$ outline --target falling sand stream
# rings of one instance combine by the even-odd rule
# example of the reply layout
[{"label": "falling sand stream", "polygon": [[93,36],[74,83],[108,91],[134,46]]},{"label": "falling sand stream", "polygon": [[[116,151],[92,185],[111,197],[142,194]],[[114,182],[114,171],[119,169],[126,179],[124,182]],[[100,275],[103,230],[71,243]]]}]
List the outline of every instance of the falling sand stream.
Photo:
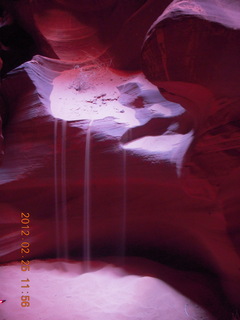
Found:
[{"label": "falling sand stream", "polygon": [[[127,225],[128,218],[132,217],[132,200],[141,201],[141,199],[132,199],[132,188],[133,166],[131,148],[139,150],[138,140],[120,147],[119,137],[124,133],[124,127],[131,134],[129,128],[138,126],[139,122],[133,109],[120,104],[118,100],[119,93],[116,88],[124,82],[121,76],[110,73],[105,75],[100,69],[80,70],[72,69],[67,75],[64,71],[54,84],[54,94],[50,98],[55,107],[54,112],[55,118],[52,129],[54,153],[52,162],[53,168],[55,216],[55,243],[57,259],[41,260],[30,260],[31,271],[22,272],[20,268],[20,260],[0,267],[1,284],[0,291],[0,298],[7,301],[0,306],[0,319],[49,320],[86,320],[153,320],[160,319],[177,320],[199,319],[214,320],[237,319],[224,314],[224,301],[212,276],[189,270],[185,271],[167,267],[159,262],[148,260],[143,257],[127,257],[126,243],[134,237]],[[118,239],[116,254],[120,252],[125,268],[113,257],[102,257],[96,271],[93,267],[97,265],[93,260],[93,217],[104,213],[102,209],[110,202],[114,211],[108,211],[113,215],[114,223],[109,227],[114,230],[107,230],[107,225],[99,232],[107,231],[104,236],[107,242],[112,232]],[[108,180],[108,175],[102,184],[101,177],[107,172],[100,172],[97,186],[103,189],[106,181],[106,193],[110,189],[109,201],[103,204],[97,213],[92,211],[98,204],[93,203],[105,190],[98,190],[97,198],[93,192],[94,171],[99,149],[103,166],[96,166],[100,170],[117,158],[115,165],[111,167],[111,178],[119,178],[115,189],[110,190],[112,180]],[[105,153],[107,144],[98,144],[99,148],[93,149],[97,142],[94,134],[101,130],[101,126],[97,127],[99,123],[104,125],[103,132],[107,141],[109,132],[112,133],[116,148],[111,150],[112,158]],[[77,242],[80,233],[83,245],[78,248],[83,261],[68,260],[70,243]],[[168,151],[172,148],[160,137],[156,144],[158,148]],[[69,129],[78,126],[80,136],[84,132],[83,140],[71,140],[75,131]],[[52,232],[51,228],[44,230],[46,243],[48,245],[48,232]],[[82,202],[82,206],[78,200],[72,208],[70,201],[78,197]],[[107,222],[108,216],[103,215],[100,226]],[[29,278],[30,288],[20,284]],[[91,74],[90,79],[87,72],[96,70],[97,74]],[[72,170],[67,170],[73,162],[76,167]],[[81,151],[81,157],[71,158]],[[72,177],[71,172],[78,172],[77,177]],[[66,121],[79,121],[75,125]],[[79,90],[79,84],[84,85],[82,91]],[[74,208],[74,220],[70,209]],[[70,187],[76,187],[73,194]],[[115,149],[120,157],[115,157]],[[70,234],[69,230],[73,230],[75,234]],[[197,294],[200,300],[194,300]],[[165,110],[159,106],[161,113]],[[76,226],[74,221],[80,221]],[[149,150],[154,153],[157,149]],[[79,78],[79,71],[83,72]]]},{"label": "falling sand stream", "polygon": [[91,170],[90,159],[91,137],[91,126],[93,122],[93,120],[91,120],[88,127],[86,134],[85,154],[84,169],[84,193],[83,198],[84,196],[83,211],[83,253],[84,271],[88,272],[90,268],[91,250],[90,240],[91,236],[90,220],[91,210],[91,196],[90,192]]},{"label": "falling sand stream", "polygon": [[[67,123],[65,120],[61,120],[55,119],[54,124],[54,175],[55,213],[55,220],[56,228],[55,226],[56,242],[56,257],[58,258],[62,257],[66,259],[69,257],[68,240],[68,229],[67,206],[67,198],[66,189],[67,185],[66,166],[66,135]],[[59,164],[58,147],[58,138],[59,134],[61,138],[61,160]],[[58,134],[59,128],[60,126],[62,131]],[[63,241],[61,241],[61,236],[62,238]]]}]

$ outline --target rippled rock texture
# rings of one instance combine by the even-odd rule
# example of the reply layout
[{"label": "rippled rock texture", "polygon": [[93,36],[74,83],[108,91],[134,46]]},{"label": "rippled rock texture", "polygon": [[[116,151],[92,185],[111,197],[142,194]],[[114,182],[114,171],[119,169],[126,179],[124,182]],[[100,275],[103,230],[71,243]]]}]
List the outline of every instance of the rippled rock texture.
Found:
[{"label": "rippled rock texture", "polygon": [[[8,73],[1,81],[1,113],[3,121],[4,149],[0,171],[1,247],[0,261],[4,263],[21,259],[20,212],[29,212],[31,217],[31,233],[27,239],[31,245],[28,259],[71,257],[82,259],[86,255],[92,259],[108,256],[135,256],[148,258],[176,269],[199,272],[203,275],[210,272],[217,282],[219,305],[224,298],[235,307],[239,306],[240,267],[239,252],[239,174],[240,170],[239,149],[239,57],[240,45],[239,18],[240,9],[237,2],[224,0],[154,1],[64,1],[21,1],[1,2],[14,19],[34,41],[35,55],[28,61]],[[210,310],[216,319],[220,319],[219,311]]]}]

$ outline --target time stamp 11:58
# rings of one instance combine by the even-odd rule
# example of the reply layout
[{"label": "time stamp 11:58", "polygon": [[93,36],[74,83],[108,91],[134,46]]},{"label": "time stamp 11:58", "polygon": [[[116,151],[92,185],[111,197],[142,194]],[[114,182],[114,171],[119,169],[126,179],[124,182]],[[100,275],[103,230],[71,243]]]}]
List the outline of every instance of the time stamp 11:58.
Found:
[{"label": "time stamp 11:58", "polygon": [[21,258],[21,270],[23,274],[21,281],[21,306],[24,307],[29,307],[30,305],[30,297],[29,293],[30,289],[30,282],[28,273],[30,270],[30,260],[28,260],[28,256],[30,253],[30,244],[28,240],[30,238],[28,238],[30,234],[30,213],[21,213],[21,246],[20,250]]}]

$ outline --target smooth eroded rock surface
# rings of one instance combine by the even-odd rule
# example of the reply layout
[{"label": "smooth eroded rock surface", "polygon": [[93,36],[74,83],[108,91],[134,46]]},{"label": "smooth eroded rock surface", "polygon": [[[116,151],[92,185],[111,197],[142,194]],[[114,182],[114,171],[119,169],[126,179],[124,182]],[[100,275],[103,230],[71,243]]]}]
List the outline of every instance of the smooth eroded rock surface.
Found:
[{"label": "smooth eroded rock surface", "polygon": [[[199,291],[199,301],[212,315],[189,313],[188,308],[182,308],[177,319],[201,316],[219,320],[219,310],[210,307],[216,287],[219,293],[214,303],[220,305],[222,299],[234,309],[239,306],[240,267],[239,252],[239,110],[239,9],[237,1],[174,1],[168,6],[171,1],[100,1],[95,5],[95,1],[33,1],[21,0],[1,3],[17,22],[33,39],[38,55],[8,73],[1,81],[0,104],[4,140],[1,147],[4,152],[0,169],[0,210],[1,214],[0,261],[5,262],[49,258],[101,259],[107,256],[136,256],[150,259],[186,273],[191,278],[192,272],[197,272],[208,278],[209,272],[216,281],[210,282],[210,289],[206,291],[207,301],[201,298],[205,291]],[[177,288],[189,299],[196,299],[195,284],[186,278],[185,284]],[[23,242],[29,243],[30,248],[25,257],[22,247]],[[163,281],[169,285],[174,277],[174,272]],[[144,40],[145,34],[152,23],[153,24]]]}]

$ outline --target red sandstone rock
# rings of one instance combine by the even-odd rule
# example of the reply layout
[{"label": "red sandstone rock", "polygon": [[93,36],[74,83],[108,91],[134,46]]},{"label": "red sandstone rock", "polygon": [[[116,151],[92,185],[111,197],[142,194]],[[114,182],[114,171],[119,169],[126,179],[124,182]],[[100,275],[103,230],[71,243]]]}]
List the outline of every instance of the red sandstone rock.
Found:
[{"label": "red sandstone rock", "polygon": [[[237,209],[238,197],[234,188],[229,188],[224,194],[224,187],[231,184],[231,177],[239,167],[239,90],[238,86],[240,74],[238,64],[240,32],[237,16],[239,12],[239,3],[229,1],[197,1],[174,1],[165,11],[154,24],[149,32],[142,51],[142,63],[144,72],[149,80],[159,87],[160,92],[168,99],[181,104],[189,113],[195,128],[194,140],[185,157],[182,175],[182,181],[189,196],[214,200],[214,210],[221,212],[227,223],[225,234],[230,235],[229,244],[238,250],[238,229],[235,224],[237,214],[232,214]],[[239,284],[239,262],[233,263],[229,257],[228,263],[224,265],[225,271],[229,269],[227,278],[231,279],[233,287],[228,289],[236,301]],[[226,253],[219,248],[214,248],[215,254],[223,257]],[[236,287],[234,288],[233,282],[236,281]]]},{"label": "red sandstone rock", "polygon": [[[34,2],[31,7],[34,13],[25,25],[36,37],[39,47],[44,43],[50,55],[77,61],[71,62],[38,56],[9,73],[1,85],[1,105],[9,111],[4,130],[4,143],[5,153],[0,172],[0,206],[3,223],[0,241],[1,253],[1,263],[20,259],[19,219],[21,212],[29,212],[31,216],[31,234],[28,239],[32,246],[28,259],[69,255],[82,259],[83,247],[85,190],[89,182],[91,199],[91,252],[93,257],[122,254],[126,243],[126,254],[147,257],[180,268],[212,271],[220,279],[227,298],[235,305],[239,305],[238,290],[240,281],[239,270],[239,232],[237,179],[239,175],[238,80],[239,75],[237,64],[239,45],[239,32],[235,17],[236,7],[232,11],[229,2],[188,1],[175,1],[153,26],[143,47],[142,58],[143,69],[148,79],[156,85],[164,96],[178,105],[165,100],[158,92],[157,88],[148,83],[140,73],[123,73],[118,70],[110,70],[102,63],[89,61],[88,56],[98,57],[107,51],[115,66],[122,68],[138,67],[139,49],[146,29],[156,15],[155,8],[162,12],[163,5],[158,7],[156,1],[148,1],[143,5],[126,3],[122,15],[120,2],[102,1],[98,11],[86,2],[74,13],[75,1],[68,3],[59,0],[51,2],[50,7],[44,2]],[[18,1],[26,7],[13,6],[19,21],[26,21],[23,8],[29,9],[29,1]],[[131,41],[134,30],[138,30],[140,22],[151,7],[153,12],[139,30],[139,35]],[[90,155],[86,158],[86,137],[90,138]],[[90,180],[86,185],[86,163],[90,170]],[[129,45],[130,50],[125,54],[117,49]],[[106,14],[107,18],[103,26],[99,11]],[[128,83],[130,99],[122,89]],[[114,8],[112,17],[107,14],[110,8]],[[112,33],[106,33],[110,25]],[[127,31],[131,25],[133,32]],[[230,187],[233,181],[234,191]]]}]

